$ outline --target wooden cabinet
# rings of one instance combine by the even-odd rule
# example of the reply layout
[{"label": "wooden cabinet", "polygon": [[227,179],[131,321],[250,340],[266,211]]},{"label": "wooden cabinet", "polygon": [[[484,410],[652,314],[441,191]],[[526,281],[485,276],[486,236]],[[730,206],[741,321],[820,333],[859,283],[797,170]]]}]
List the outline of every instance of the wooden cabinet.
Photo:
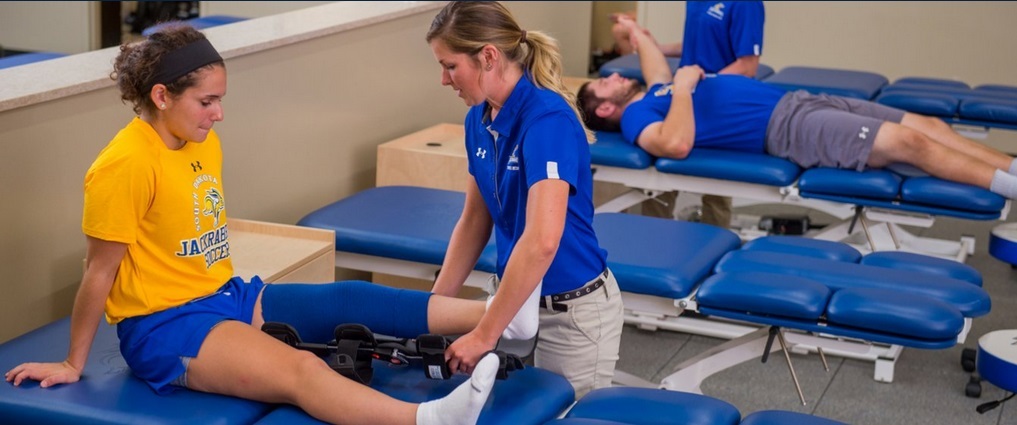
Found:
[{"label": "wooden cabinet", "polygon": [[287,283],[325,283],[335,281],[335,237],[333,231],[299,226],[230,218],[229,223],[229,231],[230,251],[236,275],[248,280],[256,274],[266,282]]},{"label": "wooden cabinet", "polygon": [[465,152],[464,126],[456,124],[439,124],[379,145],[377,152],[377,166],[376,185],[380,187],[397,185],[416,186],[459,191],[465,191],[466,184],[471,178],[468,173]]}]

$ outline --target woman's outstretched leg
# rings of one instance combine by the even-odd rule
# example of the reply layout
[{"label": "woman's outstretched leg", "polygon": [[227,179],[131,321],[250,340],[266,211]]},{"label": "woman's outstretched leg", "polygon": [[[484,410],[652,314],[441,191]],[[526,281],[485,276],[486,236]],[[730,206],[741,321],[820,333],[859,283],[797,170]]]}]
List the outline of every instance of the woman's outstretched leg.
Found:
[{"label": "woman's outstretched leg", "polygon": [[187,371],[186,386],[195,390],[228,395],[265,402],[294,404],[319,420],[340,424],[386,424],[455,425],[475,423],[492,387],[498,367],[497,357],[489,354],[484,360],[488,362],[483,369],[478,367],[471,378],[446,397],[419,405],[399,401],[361,384],[352,381],[332,371],[323,360],[310,353],[292,348],[253,327],[237,321],[227,321],[220,324],[210,332],[196,357],[190,361]]}]

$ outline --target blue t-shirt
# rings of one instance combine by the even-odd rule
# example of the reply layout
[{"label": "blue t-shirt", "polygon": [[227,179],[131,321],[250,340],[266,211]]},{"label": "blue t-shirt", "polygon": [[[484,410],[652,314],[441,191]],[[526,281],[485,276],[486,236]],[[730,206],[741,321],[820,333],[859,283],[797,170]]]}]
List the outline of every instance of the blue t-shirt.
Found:
[{"label": "blue t-shirt", "polygon": [[[694,147],[733,150],[763,154],[768,123],[774,109],[786,91],[777,87],[740,75],[719,75],[709,74],[705,79],[699,82],[692,95],[695,124]],[[621,127],[624,139],[635,144],[640,134],[648,125],[664,120],[670,108],[672,98],[671,83],[652,85],[642,99],[629,105],[624,111],[621,120]]]},{"label": "blue t-shirt", "polygon": [[530,81],[528,72],[518,83],[493,122],[483,116],[487,103],[472,107],[465,118],[466,142],[469,171],[474,177],[493,220],[498,257],[497,274],[502,277],[509,258],[525,227],[528,192],[531,185],[546,179],[562,179],[571,185],[564,231],[555,257],[543,279],[542,296],[577,289],[605,270],[607,252],[600,247],[592,225],[594,211],[592,197],[592,178],[589,147],[582,127],[573,111],[562,97],[552,91],[539,88]]},{"label": "blue t-shirt", "polygon": [[708,73],[715,73],[732,63],[740,57],[754,55],[762,55],[763,31],[765,16],[763,3],[756,1],[710,2],[687,1],[686,6],[686,13],[680,66],[695,64],[700,66]]}]

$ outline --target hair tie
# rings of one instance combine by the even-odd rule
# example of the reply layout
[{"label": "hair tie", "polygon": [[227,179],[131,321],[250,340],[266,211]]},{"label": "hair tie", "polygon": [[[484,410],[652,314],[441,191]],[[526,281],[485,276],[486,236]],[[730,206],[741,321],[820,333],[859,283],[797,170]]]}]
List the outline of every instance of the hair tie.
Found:
[{"label": "hair tie", "polygon": [[520,43],[528,42],[527,41],[527,32],[526,30],[522,30],[522,34],[521,36]]}]

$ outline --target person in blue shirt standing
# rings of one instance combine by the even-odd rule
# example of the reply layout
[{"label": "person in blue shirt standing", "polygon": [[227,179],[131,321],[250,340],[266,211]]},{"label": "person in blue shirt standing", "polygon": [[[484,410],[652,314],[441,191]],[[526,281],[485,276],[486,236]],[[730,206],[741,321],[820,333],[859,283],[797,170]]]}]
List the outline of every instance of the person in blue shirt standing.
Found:
[{"label": "person in blue shirt standing", "polygon": [[[683,36],[683,50],[679,66],[698,65],[707,73],[744,75],[750,77],[756,77],[763,44],[763,30],[765,19],[765,11],[762,1],[715,2],[711,1],[687,1],[686,6],[686,15]],[[730,226],[732,203],[731,198],[707,194],[702,197],[702,222],[725,227]],[[666,202],[674,203],[678,194],[672,191],[673,195],[662,199]]]},{"label": "person in blue shirt standing", "polygon": [[[765,10],[762,1],[738,1],[728,2],[706,1],[687,1],[682,42],[658,43],[646,29],[641,30],[666,56],[680,57],[680,66],[697,64],[709,73],[737,74],[755,77],[762,51]],[[611,14],[612,32],[618,54],[630,54],[636,51],[630,39],[632,28],[629,21],[634,21],[635,17],[633,12]]]},{"label": "person in blue shirt standing", "polygon": [[756,76],[763,45],[763,33],[765,14],[763,3],[759,1],[718,2],[688,1],[686,5],[686,13],[680,66],[699,65],[706,73],[727,74],[738,74],[752,77]]},{"label": "person in blue shirt standing", "polygon": [[1017,198],[1017,161],[1009,155],[965,138],[940,119],[907,112],[872,102],[822,94],[814,95],[802,90],[790,92],[744,76],[708,74],[698,65],[683,66],[672,75],[664,55],[641,30],[635,30],[633,39],[639,52],[642,72],[649,87],[645,92],[637,82],[614,75],[584,84],[580,89],[578,99],[588,126],[598,130],[620,130],[626,140],[639,146],[654,156],[682,159],[695,147],[701,147],[763,153],[785,158],[805,168],[820,166],[850,169],[882,168],[895,163],[910,164],[935,177],[981,187],[1010,199]]},{"label": "person in blue shirt standing", "polygon": [[620,292],[593,229],[592,177],[589,148],[592,133],[584,127],[572,93],[561,83],[562,64],[556,41],[542,32],[522,30],[506,7],[496,2],[451,2],[436,15],[425,38],[442,69],[441,84],[452,87],[470,108],[465,120],[468,167],[473,178],[468,185],[464,209],[451,237],[445,260],[431,292],[453,296],[458,292],[494,230],[497,249],[497,290],[477,328],[455,341],[445,353],[453,370],[470,371],[503,333],[525,336],[540,330],[534,356],[536,366],[560,373],[568,379],[580,397],[593,388],[610,386],[618,356],[623,320]]},{"label": "person in blue shirt standing", "polygon": [[[619,45],[627,46],[634,52],[630,33],[635,30],[652,42],[667,56],[680,56],[679,66],[698,65],[707,73],[744,75],[750,77],[756,76],[762,51],[765,10],[763,3],[759,1],[718,2],[714,1],[687,1],[682,43],[663,44],[656,42],[648,31],[639,27],[630,16],[620,15],[611,17],[616,22],[612,30]],[[731,198],[705,194],[702,199],[702,222],[727,227],[731,220]],[[659,217],[672,217],[674,204],[677,198],[677,192],[668,192],[642,204],[643,214]]]}]

